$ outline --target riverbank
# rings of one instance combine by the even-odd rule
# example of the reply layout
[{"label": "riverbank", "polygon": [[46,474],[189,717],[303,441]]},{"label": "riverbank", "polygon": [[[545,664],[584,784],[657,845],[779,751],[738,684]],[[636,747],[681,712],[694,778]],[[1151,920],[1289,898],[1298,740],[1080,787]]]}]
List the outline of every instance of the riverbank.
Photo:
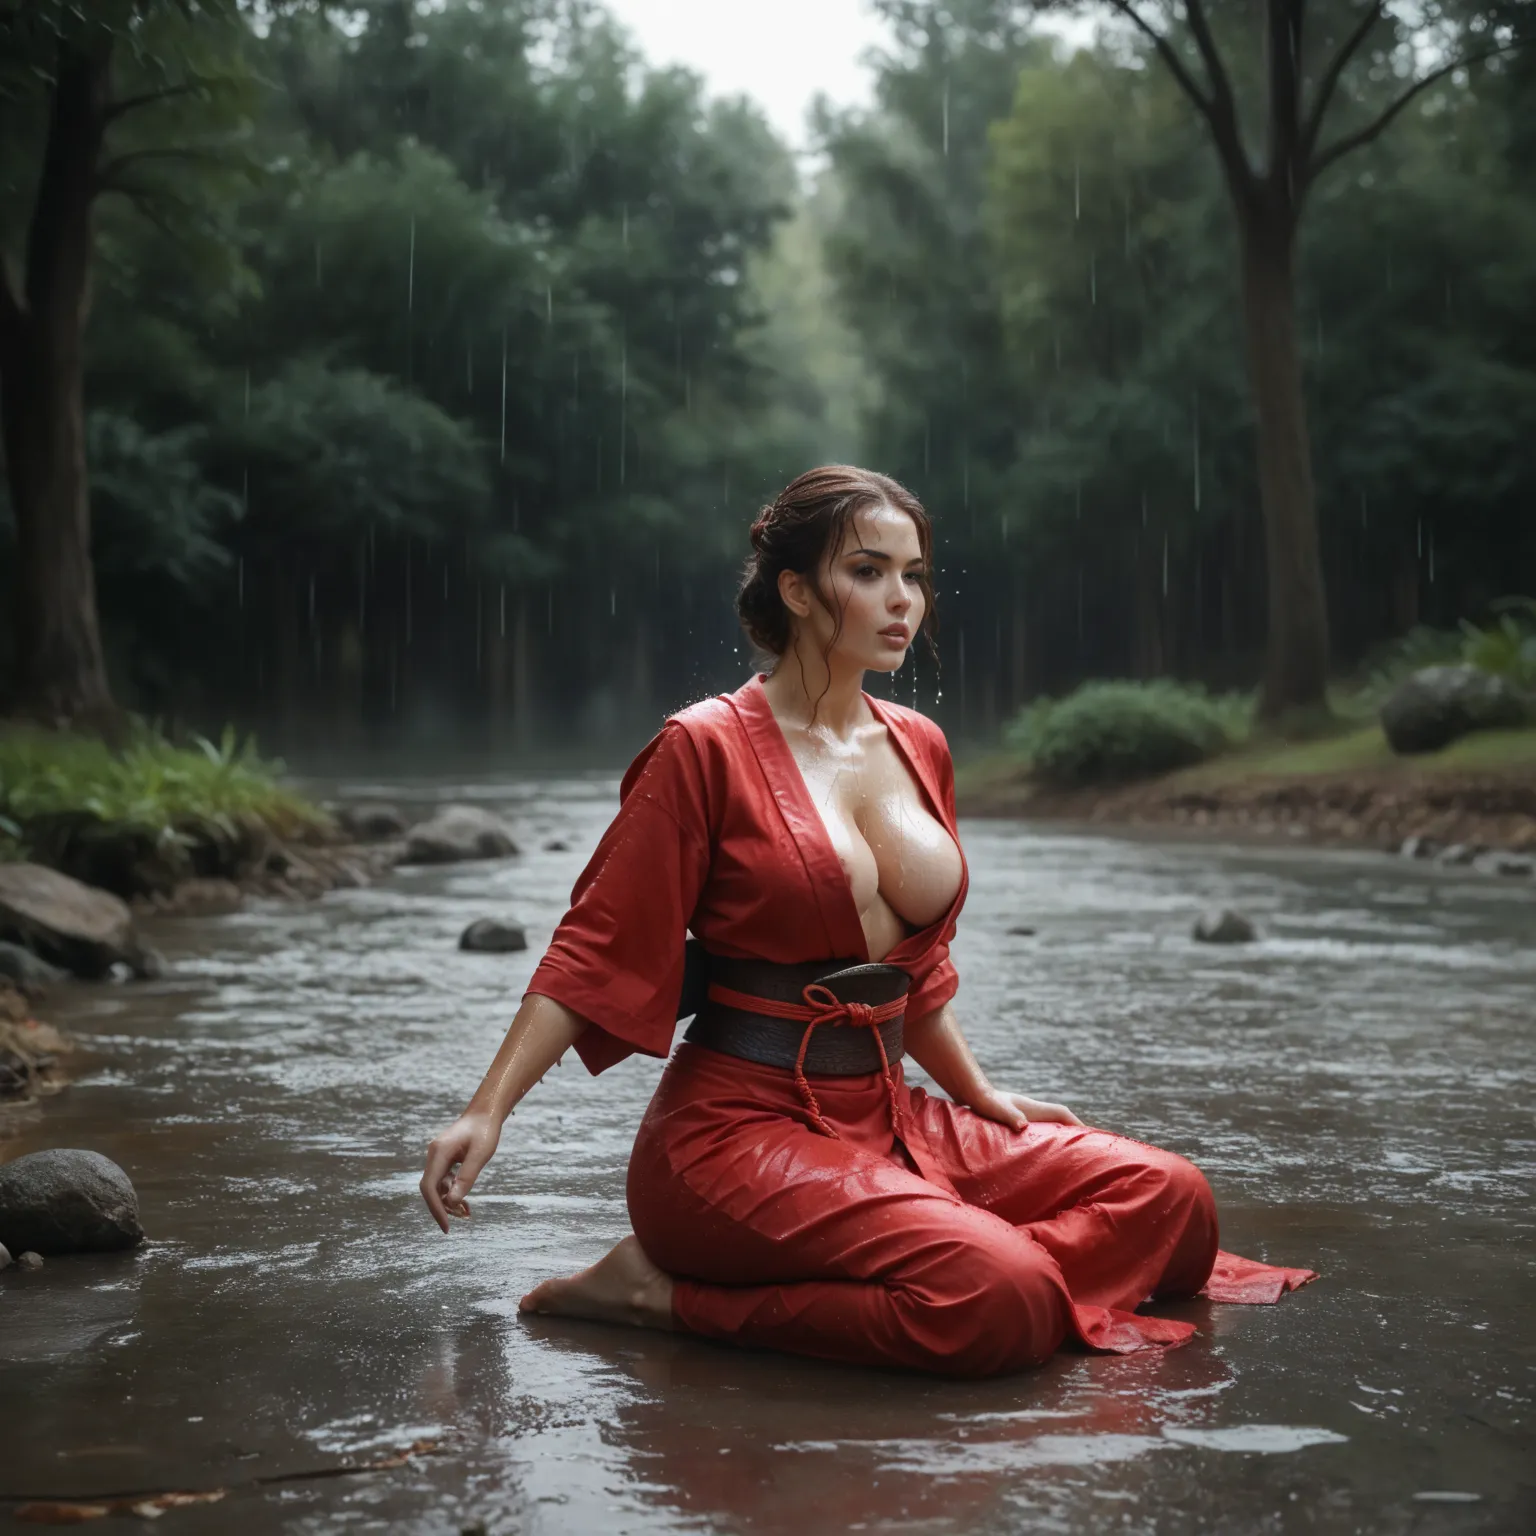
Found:
[{"label": "riverbank", "polygon": [[95,738],[0,722],[0,1110],[27,1104],[69,1082],[72,1051],[69,1039],[40,1021],[53,988],[66,981],[96,982],[162,975],[165,961],[138,934],[142,918],[207,918],[239,911],[251,897],[301,903],[337,889],[368,886],[402,864],[506,857],[518,852],[507,826],[475,807],[435,807],[420,819],[383,804],[324,807],[284,783],[282,764],[258,758],[253,745],[228,730],[218,744],[197,737],[180,746],[141,726],[126,744],[111,746]]},{"label": "riverbank", "polygon": [[959,766],[955,793],[961,814],[1130,827],[1209,831],[1256,840],[1293,839],[1323,846],[1368,847],[1397,852],[1412,837],[1428,847],[1536,853],[1536,730],[1492,731],[1469,736],[1436,753],[1404,758],[1392,754],[1379,728],[1373,727],[1306,744],[1261,746],[1234,752],[1197,766],[1133,784],[1062,790],[1036,784],[1016,756],[996,753]]},{"label": "riverbank", "polygon": [[[218,1506],[170,1510],[159,1524],[173,1531],[595,1531],[820,1536],[905,1527],[932,1536],[1011,1536],[1028,1527],[1091,1532],[1134,1506],[1130,1531],[1251,1532],[1293,1507],[1320,1532],[1445,1533],[1432,1496],[1457,1492],[1455,1536],[1521,1530],[1523,1358],[1532,1238],[1523,1143],[1536,1073],[1528,1038],[1536,975],[1524,889],[1485,879],[1425,879],[1405,861],[1180,846],[1166,838],[1038,836],[1016,821],[967,825],[972,888],[953,948],[967,1039],[995,1079],[1192,1158],[1217,1188],[1226,1247],[1253,1257],[1320,1269],[1321,1280],[1268,1309],[1178,1304],[1200,1336],[1156,1358],[1060,1355],[1031,1376],[969,1383],[901,1379],[646,1331],[517,1316],[515,1299],[540,1279],[587,1266],[627,1229],[623,1168],[663,1063],[638,1055],[597,1080],[568,1063],[523,1102],[471,1199],[474,1217],[443,1238],[416,1194],[422,1149],[484,1073],[585,858],[612,816],[611,780],[486,777],[372,786],[400,801],[485,805],[518,829],[524,857],[414,872],[379,889],[337,891],[318,904],[254,900],[240,921],[153,923],[176,984],[61,990],[57,1013],[96,1070],[35,1109],[1,1156],[74,1145],[110,1156],[135,1182],[148,1241],[135,1250],[0,1274],[0,1522],[9,1502],[227,1489]],[[465,922],[491,912],[526,924],[528,951],[492,957],[455,948]],[[1210,948],[1189,936],[1201,910],[1231,905],[1253,915],[1258,943]],[[392,1471],[313,1476],[390,1459]],[[425,1437],[442,1452],[404,1458]]]}]

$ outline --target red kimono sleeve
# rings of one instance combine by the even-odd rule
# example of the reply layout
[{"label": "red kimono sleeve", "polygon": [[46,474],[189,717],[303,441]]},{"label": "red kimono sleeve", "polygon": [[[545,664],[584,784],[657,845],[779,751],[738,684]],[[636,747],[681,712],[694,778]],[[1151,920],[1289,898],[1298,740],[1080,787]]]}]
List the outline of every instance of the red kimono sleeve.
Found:
[{"label": "red kimono sleeve", "polygon": [[636,1051],[664,1057],[670,1049],[682,985],[686,932],[710,867],[711,847],[706,789],[697,753],[685,727],[670,721],[630,765],[620,788],[620,809],[573,888],[571,903],[526,991],[551,997],[590,1022],[575,1048],[594,1075]]},{"label": "red kimono sleeve", "polygon": [[[959,985],[958,973],[949,955],[949,942],[955,933],[955,923],[951,921],[946,923],[935,943],[913,967],[912,985],[908,995],[907,1016],[913,1019],[920,1018],[947,1003],[956,995]],[[927,742],[935,780],[939,787],[943,811],[949,827],[953,827],[956,820],[953,761],[942,730],[929,721]]]}]

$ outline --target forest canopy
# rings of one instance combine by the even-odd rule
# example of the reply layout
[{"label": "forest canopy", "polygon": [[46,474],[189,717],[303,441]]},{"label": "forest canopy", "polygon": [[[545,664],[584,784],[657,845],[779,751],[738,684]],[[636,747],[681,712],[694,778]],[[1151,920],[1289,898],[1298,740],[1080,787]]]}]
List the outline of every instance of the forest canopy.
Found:
[{"label": "forest canopy", "polygon": [[[642,731],[666,709],[736,681],[749,662],[729,602],[751,515],[798,471],[829,458],[866,462],[911,484],[935,515],[944,695],[928,662],[895,683],[964,736],[988,736],[1020,702],[1088,677],[1183,675],[1227,688],[1258,681],[1266,639],[1264,538],[1245,363],[1238,237],[1220,162],[1148,36],[1112,20],[1075,52],[1039,26],[1039,8],[979,0],[881,0],[891,30],[870,108],[819,110],[812,155],[796,158],[747,101],[713,99],[693,73],[649,65],[602,7],[577,0],[378,0],[350,7],[126,4],[108,65],[114,102],[144,101],[108,121],[93,201],[81,430],[104,649],[115,697],[145,713],[321,733]],[[1441,77],[1310,190],[1297,241],[1295,310],[1335,667],[1422,621],[1447,624],[1536,579],[1536,180],[1529,48]],[[0,104],[0,202],[9,271],[22,274],[47,143],[48,92],[8,64]],[[1341,132],[1381,111],[1395,81],[1390,27],[1333,87]],[[1485,5],[1440,10],[1443,46],[1469,50],[1532,19]],[[17,603],[15,517],[0,510],[7,612]],[[1231,7],[1207,3],[1238,71],[1251,69]],[[1360,5],[1313,4],[1316,35],[1341,35]],[[0,636],[0,676],[18,664],[11,633]]]}]

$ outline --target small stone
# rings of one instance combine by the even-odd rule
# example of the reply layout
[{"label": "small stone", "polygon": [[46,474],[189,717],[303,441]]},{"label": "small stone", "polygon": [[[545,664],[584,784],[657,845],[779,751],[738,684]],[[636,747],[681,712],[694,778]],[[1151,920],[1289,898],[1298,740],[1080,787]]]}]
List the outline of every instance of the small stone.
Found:
[{"label": "small stone", "polygon": [[1033,927],[1025,925],[1016,925],[1007,930],[1008,935],[1012,936],[1027,937],[1031,937],[1036,935],[1037,929]]},{"label": "small stone", "polygon": [[1193,936],[1197,941],[1216,944],[1239,944],[1255,941],[1258,932],[1250,919],[1235,911],[1227,909],[1217,912],[1207,912],[1197,921],[1193,930]]},{"label": "small stone", "polygon": [[478,806],[447,806],[429,820],[411,829],[400,863],[405,864],[435,864],[516,856],[518,850],[505,823],[495,815]]},{"label": "small stone", "polygon": [[1405,839],[1398,850],[1401,857],[1412,859],[1425,859],[1436,855],[1440,845],[1426,836],[1415,834]]},{"label": "small stone", "polygon": [[7,1248],[2,1244],[0,1244],[0,1271],[10,1267],[14,1261]]},{"label": "small stone", "polygon": [[0,941],[0,976],[13,981],[25,991],[30,992],[67,980],[67,973],[43,960],[20,945]]},{"label": "small stone", "polygon": [[566,841],[556,838],[547,842],[543,845],[544,851],[555,852],[562,852],[569,851],[569,845]]},{"label": "small stone", "polygon": [[1479,845],[1457,843],[1444,848],[1437,856],[1437,862],[1446,866],[1463,867],[1472,865],[1480,853],[1484,851]]},{"label": "small stone", "polygon": [[44,1266],[44,1261],[41,1255],[34,1251],[28,1251],[21,1254],[16,1261],[18,1267],[27,1270],[38,1270]]},{"label": "small stone", "polygon": [[1530,857],[1497,850],[1478,855],[1472,866],[1482,873],[1505,877],[1528,877],[1536,873],[1536,862]]},{"label": "small stone", "polygon": [[244,893],[234,881],[221,878],[196,878],[180,882],[163,904],[161,910],[179,916],[193,916],[206,917],[227,915],[240,911],[244,904]]},{"label": "small stone", "polygon": [[30,1069],[26,1060],[14,1051],[0,1050],[0,1097],[13,1096],[25,1092],[28,1086],[30,1075]]},{"label": "small stone", "polygon": [[151,980],[163,978],[167,971],[167,961],[158,951],[143,945],[137,945],[129,961],[134,978]]},{"label": "small stone", "polygon": [[505,923],[490,919],[481,919],[468,926],[460,937],[459,948],[465,951],[484,953],[505,953],[525,950],[528,946],[525,930],[516,923]]},{"label": "small stone", "polygon": [[406,836],[407,820],[395,806],[379,802],[364,802],[341,807],[335,814],[335,819],[344,832],[360,842],[373,842],[394,840]]}]

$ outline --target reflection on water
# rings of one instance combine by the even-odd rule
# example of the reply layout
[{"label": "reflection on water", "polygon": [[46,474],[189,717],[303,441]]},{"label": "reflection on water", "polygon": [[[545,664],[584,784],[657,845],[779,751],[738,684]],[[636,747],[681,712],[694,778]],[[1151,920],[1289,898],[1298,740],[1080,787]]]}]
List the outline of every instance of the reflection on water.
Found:
[{"label": "reflection on water", "polygon": [[[660,1064],[631,1060],[595,1082],[568,1064],[517,1113],[474,1199],[475,1222],[442,1239],[415,1194],[423,1145],[477,1083],[614,799],[611,779],[382,787],[392,795],[475,799],[507,809],[526,854],[510,864],[409,871],[374,889],[165,927],[152,936],[174,961],[164,982],[72,995],[66,1021],[93,1041],[101,1068],[26,1129],[11,1153],[56,1143],[96,1146],[134,1174],[155,1243],[137,1255],[70,1261],[0,1281],[0,1434],[4,1493],[60,1494],[227,1484],[224,1504],[169,1516],[184,1530],[567,1531],[899,1532],[1514,1529],[1528,1510],[1532,1329],[1527,1315],[1536,1143],[1532,1122],[1533,887],[1353,855],[1119,842],[985,822],[964,827],[974,884],[956,948],[965,1026],[994,1078],[1196,1158],[1217,1187],[1230,1248],[1323,1271],[1323,1280],[1274,1308],[1171,1307],[1202,1330],[1184,1350],[1122,1359],[1064,1355],[1026,1378],[956,1385],[736,1352],[686,1339],[517,1317],[514,1300],[538,1277],[587,1263],[626,1229],[621,1169]],[[526,923],[533,949],[518,956],[461,955],[454,944],[468,921],[500,914]],[[1207,905],[1240,906],[1266,935],[1250,949],[1195,946],[1188,929]],[[443,1444],[397,1470],[355,1477],[254,1483],[375,1456],[419,1439]]]}]

